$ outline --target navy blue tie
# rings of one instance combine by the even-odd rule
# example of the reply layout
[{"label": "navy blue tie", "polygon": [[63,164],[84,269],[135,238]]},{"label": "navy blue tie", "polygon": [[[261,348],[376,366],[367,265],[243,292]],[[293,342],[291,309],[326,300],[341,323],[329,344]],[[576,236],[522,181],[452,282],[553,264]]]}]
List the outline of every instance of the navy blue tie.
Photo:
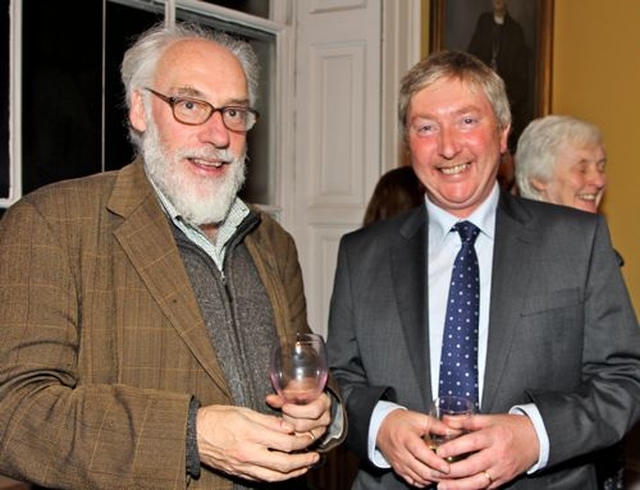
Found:
[{"label": "navy blue tie", "polygon": [[439,395],[454,395],[469,399],[478,407],[478,369],[477,365],[479,298],[479,269],[474,244],[480,230],[470,222],[464,221],[456,224],[452,229],[460,234],[462,246],[455,259],[451,280],[446,315],[440,367]]}]

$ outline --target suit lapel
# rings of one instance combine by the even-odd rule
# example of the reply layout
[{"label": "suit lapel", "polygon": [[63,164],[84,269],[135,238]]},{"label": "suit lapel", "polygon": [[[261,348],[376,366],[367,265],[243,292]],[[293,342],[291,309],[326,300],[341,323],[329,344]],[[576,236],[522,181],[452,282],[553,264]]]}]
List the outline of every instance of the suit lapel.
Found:
[{"label": "suit lapel", "polygon": [[[115,236],[132,264],[161,310],[208,374],[223,392],[231,396],[206,330],[197,301],[171,233],[167,219],[160,207],[153,191],[145,176],[141,164],[129,168],[119,176],[109,207],[113,211],[121,215],[125,219],[115,232]],[[147,189],[147,192],[141,192],[141,188]]]},{"label": "suit lapel", "polygon": [[418,383],[425,408],[429,406],[432,398],[430,378],[428,374],[430,362],[427,316],[427,300],[426,279],[427,275],[426,260],[426,209],[423,205],[419,210],[410,214],[399,230],[399,239],[396,246],[392,249],[391,264],[391,272],[401,323],[401,327],[405,334],[410,364]]},{"label": "suit lapel", "polygon": [[488,346],[484,379],[482,405],[483,411],[490,412],[497,395],[499,394],[502,377],[512,373],[504,373],[508,356],[513,354],[511,347],[514,333],[514,326],[518,325],[518,320],[527,291],[533,261],[524,261],[520,258],[533,254],[539,239],[531,216],[513,196],[503,193],[497,210],[490,305]]}]

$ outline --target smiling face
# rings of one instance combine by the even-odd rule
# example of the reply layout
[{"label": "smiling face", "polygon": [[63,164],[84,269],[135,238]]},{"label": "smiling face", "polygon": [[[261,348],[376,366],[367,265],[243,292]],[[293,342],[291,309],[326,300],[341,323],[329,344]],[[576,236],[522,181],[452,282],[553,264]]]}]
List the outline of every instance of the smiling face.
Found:
[{"label": "smiling face", "polygon": [[606,186],[606,177],[605,173],[606,157],[604,146],[600,144],[576,144],[566,143],[558,151],[552,178],[545,183],[535,178],[532,184],[539,192],[543,200],[554,203],[572,207],[597,214]]},{"label": "smiling face", "polygon": [[414,170],[425,186],[430,199],[441,208],[460,218],[466,218],[487,198],[495,184],[501,153],[506,152],[509,127],[500,130],[492,108],[484,92],[459,79],[443,78],[417,92],[411,99],[407,114],[407,134]]},{"label": "smiling face", "polygon": [[[160,98],[144,92],[135,92],[132,97],[130,119],[133,126],[143,134],[144,157],[150,176],[183,216],[196,226],[222,222],[244,180],[244,162],[246,133],[230,131],[224,126],[220,112],[215,112],[205,124],[194,126],[177,122],[173,116],[171,106]],[[183,96],[203,100],[218,108],[231,105],[248,106],[247,84],[244,72],[238,60],[226,49],[215,43],[200,39],[190,39],[177,42],[166,50],[158,64],[152,89],[170,97]],[[146,106],[144,96],[149,102]]]}]

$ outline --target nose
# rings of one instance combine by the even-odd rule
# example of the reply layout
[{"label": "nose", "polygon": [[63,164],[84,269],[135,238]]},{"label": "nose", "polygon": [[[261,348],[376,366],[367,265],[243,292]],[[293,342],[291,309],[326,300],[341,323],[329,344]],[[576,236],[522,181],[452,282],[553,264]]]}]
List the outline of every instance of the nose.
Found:
[{"label": "nose", "polygon": [[449,127],[445,125],[440,126],[439,141],[439,151],[442,156],[447,159],[452,159],[458,154],[459,148],[456,134],[455,129]]},{"label": "nose", "polygon": [[587,174],[587,181],[591,184],[600,189],[604,188],[606,185],[606,175],[604,171],[595,167],[589,167]]},{"label": "nose", "polygon": [[218,148],[227,148],[230,144],[230,132],[223,123],[222,112],[216,110],[207,121],[200,126],[200,137],[203,142],[209,143]]}]

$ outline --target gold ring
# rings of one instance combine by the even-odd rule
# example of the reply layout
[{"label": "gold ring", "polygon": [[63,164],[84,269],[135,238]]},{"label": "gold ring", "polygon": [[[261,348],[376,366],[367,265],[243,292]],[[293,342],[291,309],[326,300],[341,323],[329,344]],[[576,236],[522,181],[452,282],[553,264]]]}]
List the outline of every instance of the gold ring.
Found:
[{"label": "gold ring", "polygon": [[312,430],[308,431],[309,436],[310,436],[313,442],[314,440],[315,442],[316,438],[312,431],[310,431]]},{"label": "gold ring", "polygon": [[483,473],[485,477],[486,477],[489,482],[489,486],[490,485],[493,483],[493,480],[487,471],[484,471]]}]

